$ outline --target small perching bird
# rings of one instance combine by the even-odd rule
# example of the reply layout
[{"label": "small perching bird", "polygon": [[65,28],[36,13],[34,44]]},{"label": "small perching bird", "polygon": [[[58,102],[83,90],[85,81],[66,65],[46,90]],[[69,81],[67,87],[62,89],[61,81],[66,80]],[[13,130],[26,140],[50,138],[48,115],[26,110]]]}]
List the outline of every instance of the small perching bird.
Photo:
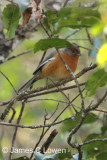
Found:
[{"label": "small perching bird", "polygon": [[[33,78],[32,78],[21,87],[18,92],[20,92],[27,89],[28,88],[29,88],[38,80],[45,78],[50,78],[54,80],[58,80],[57,81],[67,78],[71,77],[70,76],[70,73],[66,68],[64,63],[65,62],[67,65],[71,70],[72,72],[76,72],[75,71],[77,67],[79,57],[81,54],[80,55],[80,50],[78,46],[79,45],[73,44],[72,45],[72,46],[68,48],[65,48],[60,52],[60,55],[56,52],[57,53],[53,53],[40,64],[34,72],[33,75],[34,75]],[[64,62],[63,63],[62,59],[61,58],[62,57],[64,61]],[[61,56],[61,57],[59,56],[62,55]]]}]

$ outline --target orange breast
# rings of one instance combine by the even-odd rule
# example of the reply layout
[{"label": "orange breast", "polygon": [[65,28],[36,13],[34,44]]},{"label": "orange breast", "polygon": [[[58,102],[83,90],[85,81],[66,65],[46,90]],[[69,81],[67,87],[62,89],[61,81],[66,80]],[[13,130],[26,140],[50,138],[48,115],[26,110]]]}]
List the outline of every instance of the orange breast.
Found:
[{"label": "orange breast", "polygon": [[[56,54],[55,56],[55,60],[48,62],[42,69],[42,70],[39,75],[40,78],[49,77],[57,80],[66,78],[70,77],[70,74],[68,70],[67,72],[67,70],[59,55],[60,54]],[[65,62],[69,67],[72,71],[73,72],[75,72],[77,66],[78,60],[78,56],[74,55],[70,56],[72,55],[67,54],[62,52],[61,54]]]}]

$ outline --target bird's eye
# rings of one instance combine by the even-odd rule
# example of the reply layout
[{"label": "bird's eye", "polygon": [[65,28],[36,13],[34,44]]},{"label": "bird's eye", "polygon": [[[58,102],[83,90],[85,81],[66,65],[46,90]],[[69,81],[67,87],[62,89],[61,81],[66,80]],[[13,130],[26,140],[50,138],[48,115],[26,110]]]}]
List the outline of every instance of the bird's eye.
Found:
[{"label": "bird's eye", "polygon": [[75,48],[71,48],[71,49],[73,52],[74,53],[78,53],[78,50]]}]

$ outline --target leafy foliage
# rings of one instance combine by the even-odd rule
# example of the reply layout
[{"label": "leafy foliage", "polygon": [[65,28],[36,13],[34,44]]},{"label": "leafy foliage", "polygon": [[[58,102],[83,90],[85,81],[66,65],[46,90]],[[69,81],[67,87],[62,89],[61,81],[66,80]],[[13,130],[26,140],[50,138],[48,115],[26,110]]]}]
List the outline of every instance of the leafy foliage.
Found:
[{"label": "leafy foliage", "polygon": [[107,72],[104,72],[106,71],[102,68],[99,68],[97,71],[90,76],[86,84],[86,88],[89,92],[89,94],[87,95],[91,96],[95,94],[96,92],[96,90],[97,88],[105,86],[107,83]]},{"label": "leafy foliage", "polygon": [[18,25],[20,17],[21,16],[19,8],[15,5],[11,4],[9,4],[5,9],[4,7],[2,18],[3,23],[5,26],[7,30],[6,38],[7,37],[9,39],[13,38],[15,33],[15,31]]},{"label": "leafy foliage", "polygon": [[97,156],[96,155],[97,160],[101,160],[103,156],[103,160],[106,160],[107,158],[107,152],[102,152],[102,153]]},{"label": "leafy foliage", "polygon": [[65,27],[69,27],[74,29],[77,28],[86,27],[90,27],[94,25],[95,23],[99,22],[100,16],[99,12],[97,10],[90,8],[86,7],[88,8],[63,8],[58,12],[50,10],[49,10],[45,12],[47,21],[44,21],[44,25],[49,27],[48,28],[48,29],[50,28],[49,25],[52,27],[53,25],[53,34],[59,33],[62,28]]},{"label": "leafy foliage", "polygon": [[63,160],[67,158],[69,159],[73,157],[70,150],[67,149],[63,152],[58,154],[59,156],[58,155],[59,160]]},{"label": "leafy foliage", "polygon": [[37,52],[41,50],[46,51],[47,49],[55,47],[57,49],[66,47],[70,47],[73,45],[71,43],[63,39],[55,38],[51,38],[53,39],[47,38],[49,39],[44,39],[40,40],[36,43],[34,47],[34,51]]},{"label": "leafy foliage", "polygon": [[[89,158],[93,158],[99,156],[101,153],[106,151],[107,146],[107,142],[105,141],[97,141],[86,145],[82,147],[85,151],[86,149],[87,156],[87,160]],[[87,141],[94,139],[100,139],[107,138],[105,137],[100,134],[94,134],[96,133],[90,135],[84,140]]]},{"label": "leafy foliage", "polygon": [[[71,118],[71,120],[66,120],[68,121],[63,122],[62,131],[64,132],[71,131],[79,122],[81,118],[81,114],[77,114],[79,115],[77,116],[75,121],[74,122]],[[89,114],[91,115],[87,115],[86,119],[85,119],[83,124],[87,124],[94,123],[98,118],[98,116],[93,113]]]}]

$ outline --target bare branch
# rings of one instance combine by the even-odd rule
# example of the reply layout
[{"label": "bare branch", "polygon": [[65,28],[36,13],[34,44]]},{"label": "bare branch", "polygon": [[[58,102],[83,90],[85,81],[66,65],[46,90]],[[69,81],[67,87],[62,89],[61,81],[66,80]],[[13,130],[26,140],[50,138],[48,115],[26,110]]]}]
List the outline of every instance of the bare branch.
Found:
[{"label": "bare branch", "polygon": [[48,36],[50,39],[51,37],[51,36],[48,31],[47,29],[41,21],[40,20],[40,25],[41,25]]},{"label": "bare branch", "polygon": [[66,6],[69,0],[65,0],[65,2],[63,6],[63,7],[67,7]]},{"label": "bare branch", "polygon": [[[15,127],[23,128],[30,129],[36,129],[45,127],[46,128],[53,126],[54,126],[61,123],[70,119],[73,119],[74,121],[74,116],[69,116],[71,117],[68,117],[62,120],[55,122],[49,123],[51,124],[39,125],[33,126],[27,125],[23,125],[11,123],[5,122],[0,122],[0,125],[8,126]],[[60,117],[59,115],[57,119]],[[61,115],[61,114],[60,113],[60,115]]]},{"label": "bare branch", "polygon": [[51,133],[46,141],[42,146],[40,150],[41,153],[47,152],[46,151],[54,139],[58,133],[58,132],[55,128]]},{"label": "bare branch", "polygon": [[[32,94],[30,95],[28,94],[35,92],[33,91],[38,92],[48,89],[45,87],[47,86],[43,87],[39,87],[34,89],[29,92],[28,93],[27,95],[31,96],[29,98],[34,97],[37,95]],[[59,90],[63,90],[61,91],[71,89],[78,87],[75,85],[72,86],[60,88],[61,89]],[[47,91],[46,90],[46,94],[57,92],[60,91],[57,89],[53,89],[55,90]],[[6,105],[10,103],[10,101],[2,101],[4,102],[0,102],[0,106]],[[19,96],[15,99],[19,99],[20,102],[21,99],[19,98],[26,96],[26,94],[21,93],[20,96]],[[86,82],[82,82],[84,83],[80,83],[80,86],[85,85]],[[44,95],[44,92],[40,93],[41,94],[38,93],[37,97],[39,95]],[[50,85],[48,87],[50,88],[54,85]],[[30,100],[26,101],[29,102],[30,102]],[[31,99],[31,101],[32,101],[32,100]],[[61,102],[61,101],[60,100],[60,102]]]},{"label": "bare branch", "polygon": [[[34,97],[32,96],[37,96],[35,95],[30,96],[32,95],[28,95],[36,92],[42,91],[48,88],[46,86],[44,87],[37,88],[27,92],[28,93],[25,92],[24,94],[23,92],[19,95],[10,101],[9,100],[9,104],[6,108],[4,112],[3,114],[2,112],[1,119],[2,120],[3,120],[9,111],[13,104],[17,101],[22,100],[22,97],[24,99]],[[80,72],[76,75],[76,78],[78,78],[84,74],[88,71],[93,69],[97,67],[97,65],[95,64],[90,66],[89,66],[86,68],[85,68]],[[56,84],[57,86],[60,85],[65,84],[65,83],[70,81],[71,80],[73,80],[73,78],[71,78],[68,80],[64,80],[63,82],[59,82]],[[49,89],[54,87],[53,83],[52,85],[48,85],[48,87]],[[2,103],[0,104],[4,104],[6,103]],[[40,95],[42,95],[41,93]],[[49,91],[48,92],[49,94]]]},{"label": "bare branch", "polygon": [[73,128],[69,135],[67,140],[69,145],[74,148],[78,148],[78,145],[73,143],[71,143],[72,136],[77,132],[83,123],[85,119],[87,114],[82,114],[82,116],[79,123],[77,125],[74,129]]},{"label": "bare branch", "polygon": [[106,97],[107,95],[107,89],[104,95],[95,105],[91,106],[89,106],[86,110],[86,112],[90,112],[89,111],[97,109],[98,107],[103,101]]},{"label": "bare branch", "polygon": [[102,112],[107,114],[107,111],[102,110],[98,109],[95,109],[95,111]]},{"label": "bare branch", "polygon": [[1,64],[14,59],[18,57],[28,53],[33,51],[33,49],[29,49],[29,50],[23,52],[17,55],[14,55],[2,61],[0,61],[0,65]]},{"label": "bare branch", "polygon": [[49,99],[45,98],[43,99],[32,99],[27,101],[27,103],[37,101],[48,101],[46,100],[50,101],[54,101],[64,103],[68,104],[69,102],[59,100],[53,99]]},{"label": "bare branch", "polygon": [[81,29],[76,29],[74,32],[65,37],[65,41],[66,40],[73,35],[79,32]]},{"label": "bare branch", "polygon": [[[13,136],[12,140],[11,149],[9,157],[9,160],[11,160],[12,152],[12,151],[16,137],[17,132],[18,128],[18,126],[17,126],[16,126]],[[18,125],[20,122],[23,112],[25,104],[25,102],[22,102],[22,105],[19,116],[17,120],[17,123],[16,124]]]},{"label": "bare branch", "polygon": [[93,42],[89,33],[87,28],[84,30],[86,30],[87,36],[91,45],[93,45]]},{"label": "bare branch", "polygon": [[9,121],[10,124],[14,118],[14,117],[16,113],[15,109],[13,107],[11,108],[13,112],[13,113]]},{"label": "bare branch", "polygon": [[80,144],[77,148],[79,155],[78,160],[82,160],[82,155],[83,153],[81,149],[81,148]]},{"label": "bare branch", "polygon": [[46,120],[50,120],[56,112],[58,109],[59,104],[58,102],[56,109],[55,110],[50,117],[46,117]]},{"label": "bare branch", "polygon": [[81,146],[85,145],[98,141],[103,141],[101,142],[106,141],[107,141],[107,138],[103,138],[105,139],[91,139],[91,140],[78,144]]}]

